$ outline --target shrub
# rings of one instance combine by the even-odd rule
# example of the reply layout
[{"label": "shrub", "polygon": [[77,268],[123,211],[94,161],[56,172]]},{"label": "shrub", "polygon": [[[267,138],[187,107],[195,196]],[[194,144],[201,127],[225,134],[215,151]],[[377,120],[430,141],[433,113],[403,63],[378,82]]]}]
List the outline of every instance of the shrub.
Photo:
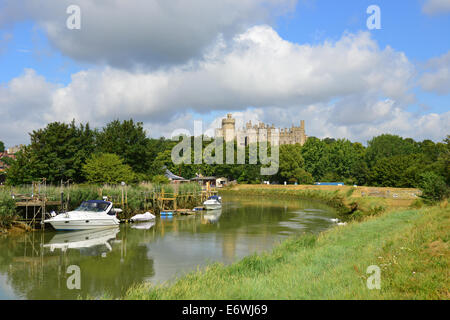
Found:
[{"label": "shrub", "polygon": [[420,175],[421,179],[419,186],[422,191],[422,198],[432,202],[442,201],[444,198],[448,196],[449,191],[448,187],[445,182],[443,177],[433,172],[426,172]]},{"label": "shrub", "polygon": [[4,193],[0,193],[0,227],[5,228],[10,226],[15,219],[16,217],[16,213],[15,202],[11,197],[9,194]]}]

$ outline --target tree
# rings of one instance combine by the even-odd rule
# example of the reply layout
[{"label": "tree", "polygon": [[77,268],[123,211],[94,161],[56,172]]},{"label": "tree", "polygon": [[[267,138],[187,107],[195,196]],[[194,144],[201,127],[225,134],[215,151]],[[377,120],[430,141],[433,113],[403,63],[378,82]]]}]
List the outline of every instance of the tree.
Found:
[{"label": "tree", "polygon": [[301,145],[280,145],[279,162],[279,175],[282,180],[287,181],[294,181],[299,182],[298,178],[305,180],[306,179],[305,170],[303,169],[305,161],[302,156],[301,149]]},{"label": "tree", "polygon": [[421,175],[420,188],[422,191],[422,197],[433,202],[442,200],[448,196],[449,190],[442,176],[440,176],[433,172],[426,172]]},{"label": "tree", "polygon": [[120,156],[123,160],[125,164],[129,164],[135,173],[147,173],[152,159],[149,154],[148,149],[149,140],[146,135],[142,122],[134,122],[132,119],[121,122],[118,119],[107,124],[101,131],[97,133],[97,144],[100,152],[109,153],[113,153]]},{"label": "tree", "polygon": [[[415,175],[420,167],[421,157],[417,155],[398,155],[396,156],[383,158],[378,160],[371,170],[370,175],[370,181],[372,185],[388,187],[414,187],[417,185]],[[415,168],[417,169],[410,169]]]},{"label": "tree", "polygon": [[84,179],[82,173],[82,165],[94,150],[94,132],[90,129],[89,124],[76,126],[74,120],[69,124],[55,122],[48,124],[45,128],[34,131],[30,134],[31,144],[16,155],[17,159],[8,171],[8,179],[9,183],[18,184],[28,183],[34,180],[42,178],[46,178],[49,183],[57,183],[61,181],[70,179],[73,182],[82,182]]},{"label": "tree", "polygon": [[375,137],[368,142],[368,147],[366,153],[366,157],[368,164],[370,168],[381,158],[386,158],[394,156],[407,155],[413,154],[419,152],[419,146],[414,140],[410,139],[404,139],[400,136],[388,134],[385,134]]},{"label": "tree", "polygon": [[317,138],[308,138],[307,142],[304,145],[301,150],[305,163],[305,170],[313,176],[316,181],[320,181],[326,172],[330,171],[329,145],[323,141]]},{"label": "tree", "polygon": [[83,172],[88,182],[98,184],[118,184],[122,182],[131,183],[135,180],[135,175],[129,165],[124,164],[118,155],[107,153],[102,153],[98,154],[94,154],[88,159],[83,167]]},{"label": "tree", "polygon": [[5,150],[5,146],[3,142],[1,140],[0,143],[0,152],[4,152]]}]

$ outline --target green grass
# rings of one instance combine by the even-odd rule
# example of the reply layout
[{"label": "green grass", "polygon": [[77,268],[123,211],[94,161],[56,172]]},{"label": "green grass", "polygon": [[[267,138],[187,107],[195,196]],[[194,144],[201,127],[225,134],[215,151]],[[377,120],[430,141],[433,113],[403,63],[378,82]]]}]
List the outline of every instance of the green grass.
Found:
[{"label": "green grass", "polygon": [[[304,235],[284,241],[271,252],[247,257],[230,266],[214,264],[201,271],[196,271],[172,282],[157,286],[145,284],[129,289],[124,299],[449,299],[449,278],[449,208],[429,207],[418,210],[411,209],[385,213],[372,217],[367,217],[361,222],[352,222],[346,226],[334,228],[319,235]],[[366,271],[369,265],[378,265],[381,269],[381,290],[369,290],[366,285],[367,276]]]}]

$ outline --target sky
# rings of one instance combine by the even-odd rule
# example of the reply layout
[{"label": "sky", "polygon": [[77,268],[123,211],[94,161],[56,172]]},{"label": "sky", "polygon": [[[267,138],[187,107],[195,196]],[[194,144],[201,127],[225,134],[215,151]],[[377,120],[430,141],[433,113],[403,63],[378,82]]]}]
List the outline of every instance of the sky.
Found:
[{"label": "sky", "polygon": [[[54,121],[86,123],[98,128],[115,119],[132,119],[142,122],[150,137],[170,137],[175,130],[185,129],[193,133],[194,120],[203,120],[203,130],[213,130],[228,113],[232,113],[241,125],[247,121],[262,121],[282,128],[300,124],[300,120],[306,120],[306,132],[308,136],[344,138],[365,143],[374,136],[384,133],[396,134],[421,141],[427,139],[442,141],[450,131],[450,0],[348,0],[344,1],[306,0],[169,0],[97,0],[0,0],[0,140],[7,146],[29,143],[29,133]],[[379,7],[380,29],[367,27],[375,12],[367,10],[372,5]],[[68,7],[77,5],[81,13],[77,16]]]}]

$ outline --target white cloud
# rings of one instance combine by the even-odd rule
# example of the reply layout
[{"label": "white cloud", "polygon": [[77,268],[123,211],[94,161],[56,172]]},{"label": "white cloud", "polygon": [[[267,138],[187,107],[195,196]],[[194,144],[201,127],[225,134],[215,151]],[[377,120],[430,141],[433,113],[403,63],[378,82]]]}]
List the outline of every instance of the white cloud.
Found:
[{"label": "white cloud", "polygon": [[426,64],[427,71],[423,74],[419,81],[420,84],[424,90],[437,93],[438,94],[445,95],[450,93],[450,50],[447,53],[439,57],[430,59]]},{"label": "white cloud", "polygon": [[[231,110],[240,111],[245,121],[260,119],[278,126],[298,125],[301,118],[307,120],[310,127],[308,134],[320,136],[345,137],[361,141],[378,133],[391,132],[422,138],[441,139],[449,126],[442,120],[448,120],[448,114],[420,117],[405,111],[406,106],[415,98],[411,93],[411,84],[415,71],[405,55],[390,48],[380,49],[369,33],[347,34],[337,41],[327,41],[318,45],[299,45],[283,40],[270,26],[255,26],[228,41],[219,41],[198,61],[155,71],[143,69],[132,71],[110,67],[99,67],[75,73],[67,86],[59,86],[48,83],[32,71],[28,71],[22,76],[9,82],[0,91],[1,112],[19,126],[18,117],[14,116],[16,108],[22,108],[23,125],[14,133],[23,132],[39,122],[41,128],[49,121],[88,121],[94,126],[100,126],[115,118],[143,121],[151,136],[169,135],[175,128],[191,128],[194,114],[206,115],[213,111]],[[0,126],[0,137],[14,135]],[[426,126],[430,122],[441,127]]]},{"label": "white cloud", "polygon": [[47,116],[67,120],[74,118],[86,121],[90,118],[123,117],[130,115],[147,119],[166,119],[178,112],[190,109],[202,113],[214,110],[238,110],[251,106],[264,107],[302,105],[318,102],[325,102],[338,97],[363,94],[381,96],[403,102],[411,101],[410,82],[413,75],[413,68],[404,55],[389,48],[381,50],[367,33],[345,35],[338,42],[327,42],[319,46],[299,45],[285,41],[269,26],[257,26],[234,38],[230,44],[220,43],[207,54],[204,59],[197,62],[152,72],[142,71],[133,72],[109,67],[83,71],[73,75],[71,84],[56,91],[53,97],[52,112]]},{"label": "white cloud", "polygon": [[444,14],[450,12],[450,0],[426,0],[422,8],[422,10],[425,14],[429,15]]},{"label": "white cloud", "polygon": [[[184,63],[190,59],[199,57],[208,46],[221,34],[227,39],[251,26],[258,23],[270,23],[279,15],[291,10],[295,7],[296,0],[223,0],[219,1],[203,0],[149,0],[103,1],[81,0],[3,0],[3,7],[0,11],[0,26],[29,19],[38,23],[45,32],[51,43],[64,54],[74,59],[94,63],[106,63],[115,67],[156,66]],[[81,30],[69,30],[66,26],[66,21],[69,16],[66,12],[68,5],[78,5],[81,10]]]}]

